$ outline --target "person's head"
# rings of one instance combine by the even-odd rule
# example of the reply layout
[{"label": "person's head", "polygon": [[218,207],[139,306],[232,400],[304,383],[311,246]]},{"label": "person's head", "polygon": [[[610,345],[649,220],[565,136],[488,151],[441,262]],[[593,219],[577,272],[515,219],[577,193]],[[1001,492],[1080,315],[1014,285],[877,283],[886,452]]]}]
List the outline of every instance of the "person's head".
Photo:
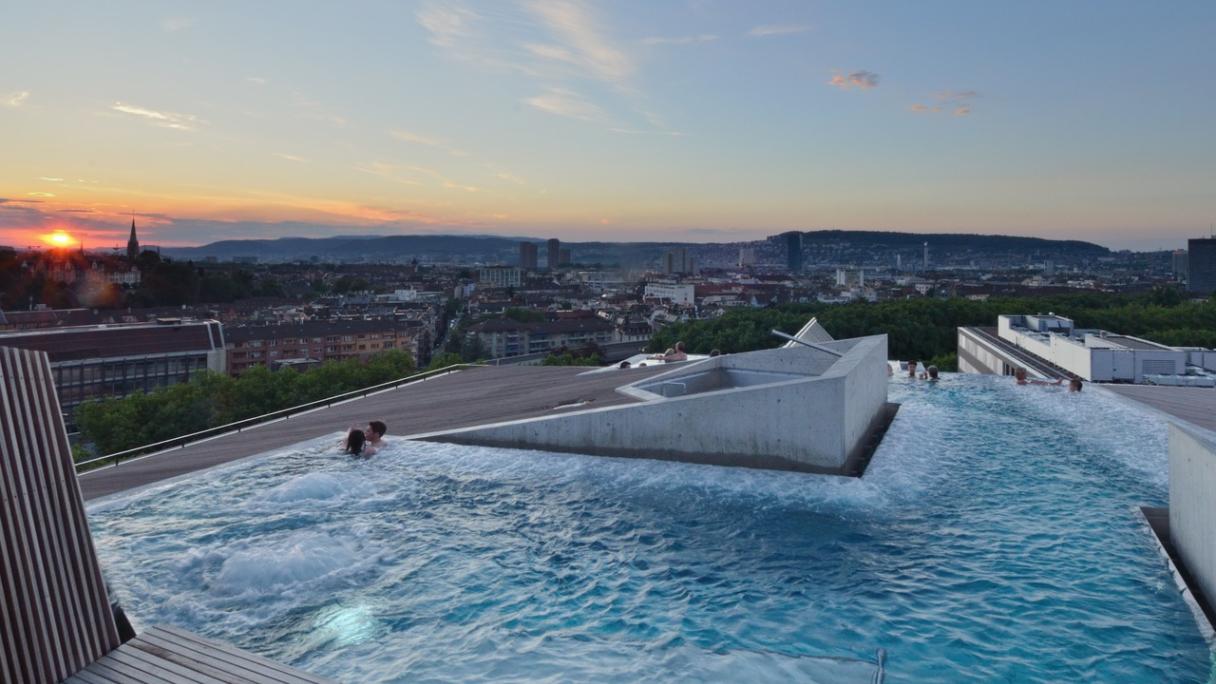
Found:
[{"label": "person's head", "polygon": [[365,437],[370,441],[375,442],[385,435],[387,430],[386,425],[383,421],[375,420],[370,421],[365,432]]},{"label": "person's head", "polygon": [[710,351],[709,356],[712,357],[716,357],[721,355],[721,354],[720,350],[715,348]]},{"label": "person's head", "polygon": [[1073,377],[1070,381],[1069,386],[1069,392],[1081,392],[1083,387],[1082,379]]},{"label": "person's head", "polygon": [[678,341],[675,346],[676,352],[683,353],[685,350],[685,346],[682,341]]},{"label": "person's head", "polygon": [[626,361],[621,361],[619,365],[619,368],[623,369],[627,369],[631,367],[631,365],[629,361],[625,360]]},{"label": "person's head", "polygon": [[346,452],[356,456],[362,453],[366,440],[365,433],[361,430],[351,430],[348,434],[345,447]]},{"label": "person's head", "polygon": [[675,349],[673,348],[669,348],[665,350],[664,354],[667,355],[671,355],[675,353]]},{"label": "person's head", "polygon": [[908,373],[910,377],[915,377],[918,365],[917,361],[913,360],[908,362]]},{"label": "person's head", "polygon": [[1015,379],[1019,382],[1026,382],[1027,374],[1024,368],[1016,368],[1014,375]]},{"label": "person's head", "polygon": [[927,368],[927,374],[929,378],[934,380],[938,379],[939,372],[937,366],[932,365]]}]

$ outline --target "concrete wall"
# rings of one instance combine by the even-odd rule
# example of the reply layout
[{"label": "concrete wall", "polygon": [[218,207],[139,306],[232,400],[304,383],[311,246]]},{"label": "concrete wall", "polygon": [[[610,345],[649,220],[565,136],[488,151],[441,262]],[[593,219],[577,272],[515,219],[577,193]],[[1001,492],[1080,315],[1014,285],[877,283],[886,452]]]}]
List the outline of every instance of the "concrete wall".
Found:
[{"label": "concrete wall", "polygon": [[[649,385],[660,379],[671,381],[720,369],[800,373],[803,377],[752,387],[737,387],[622,406],[573,412],[558,416],[509,422],[417,437],[430,440],[517,448],[530,448],[591,454],[661,458],[707,463],[828,472],[840,471],[886,405],[886,336],[828,343],[844,353],[841,358],[806,348],[772,350],[722,356],[689,365],[638,383]],[[656,396],[634,387],[633,396]],[[806,375],[811,369],[825,368],[821,375]]]},{"label": "concrete wall", "polygon": [[1199,430],[1171,424],[1169,430],[1169,511],[1171,540],[1183,563],[1210,602],[1216,599],[1216,443],[1210,433],[1202,434]]}]

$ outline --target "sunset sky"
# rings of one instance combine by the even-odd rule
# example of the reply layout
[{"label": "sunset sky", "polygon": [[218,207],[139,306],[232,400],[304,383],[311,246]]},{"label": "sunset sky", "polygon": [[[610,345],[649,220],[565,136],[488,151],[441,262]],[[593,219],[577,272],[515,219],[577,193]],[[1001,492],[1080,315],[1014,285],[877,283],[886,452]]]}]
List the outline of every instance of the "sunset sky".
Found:
[{"label": "sunset sky", "polygon": [[0,244],[24,245],[60,228],[97,247],[123,243],[133,213],[145,243],[182,246],[229,238],[358,234],[483,233],[587,239],[716,241],[751,239],[789,229],[841,228],[1001,233],[1087,239],[1114,247],[1178,247],[1216,222],[1216,2],[752,2],[697,0],[496,2],[214,2],[9,2],[0,24]]}]

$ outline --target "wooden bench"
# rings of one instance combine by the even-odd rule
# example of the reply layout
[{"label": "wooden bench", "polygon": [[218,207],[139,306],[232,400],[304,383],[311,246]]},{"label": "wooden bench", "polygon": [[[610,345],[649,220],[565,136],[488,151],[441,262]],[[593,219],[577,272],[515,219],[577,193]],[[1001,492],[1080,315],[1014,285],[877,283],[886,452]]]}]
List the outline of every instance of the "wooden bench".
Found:
[{"label": "wooden bench", "polygon": [[114,684],[118,682],[160,684],[319,684],[326,680],[172,627],[154,627],[123,643],[94,549],[46,353],[0,347],[0,682],[18,684]]}]

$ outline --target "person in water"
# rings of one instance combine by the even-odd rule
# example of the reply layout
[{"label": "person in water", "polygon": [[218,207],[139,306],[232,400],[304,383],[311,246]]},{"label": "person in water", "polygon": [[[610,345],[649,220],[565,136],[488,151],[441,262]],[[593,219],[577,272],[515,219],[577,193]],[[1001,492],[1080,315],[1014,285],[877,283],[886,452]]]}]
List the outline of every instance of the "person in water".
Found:
[{"label": "person in water", "polygon": [[1025,369],[1023,368],[1017,368],[1014,375],[1017,385],[1041,385],[1045,386],[1060,385],[1063,381],[1062,379],[1058,379],[1054,382],[1050,382],[1029,378]]},{"label": "person in water", "polygon": [[377,420],[371,420],[368,424],[364,431],[366,440],[366,443],[378,448],[383,444],[382,440],[387,430],[386,425],[383,421]]},{"label": "person in water", "polygon": [[908,362],[907,366],[908,374],[908,378],[913,379],[917,379],[917,372],[918,362],[914,360]]},{"label": "person in water", "polygon": [[1070,380],[1069,385],[1069,393],[1081,393],[1083,386],[1082,379],[1074,377]]},{"label": "person in water", "polygon": [[927,368],[924,378],[930,382],[939,382],[939,369],[934,365],[932,365]]},{"label": "person in water", "polygon": [[374,455],[377,450],[375,446],[367,443],[366,435],[363,430],[353,429],[348,432],[344,447],[344,452],[358,458],[368,458]]}]

